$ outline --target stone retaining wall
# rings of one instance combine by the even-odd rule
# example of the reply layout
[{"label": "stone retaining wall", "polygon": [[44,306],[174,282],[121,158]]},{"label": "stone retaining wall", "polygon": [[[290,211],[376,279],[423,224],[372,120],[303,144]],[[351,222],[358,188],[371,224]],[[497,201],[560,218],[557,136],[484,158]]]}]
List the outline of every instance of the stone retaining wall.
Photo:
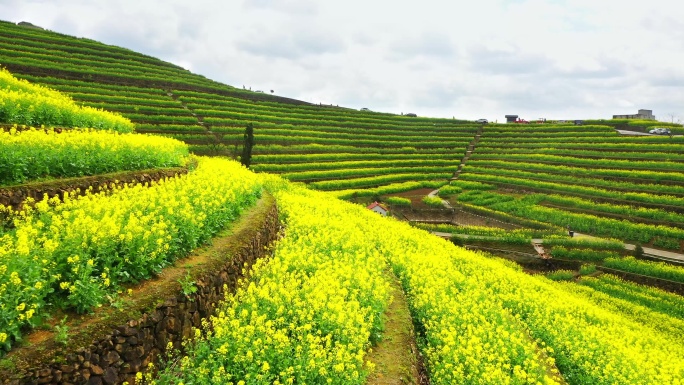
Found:
[{"label": "stone retaining wall", "polygon": [[[205,252],[214,256],[196,266],[187,267],[181,274],[190,274],[196,282],[197,292],[188,296],[183,293],[175,275],[168,286],[174,289],[165,292],[164,282],[150,282],[150,286],[164,293],[155,297],[154,306],[134,306],[124,310],[131,318],[120,318],[125,321],[118,324],[90,327],[97,331],[85,330],[69,338],[77,340],[85,335],[92,341],[79,349],[68,351],[69,347],[60,350],[54,341],[48,341],[39,346],[32,346],[24,349],[34,350],[33,355],[40,356],[41,348],[49,353],[34,363],[21,363],[13,369],[0,369],[0,378],[4,378],[3,384],[17,385],[22,384],[119,384],[126,381],[132,385],[137,372],[142,371],[151,362],[156,362],[170,344],[180,349],[182,340],[191,337],[193,327],[200,328],[202,319],[213,313],[215,306],[225,297],[224,287],[233,292],[245,264],[250,265],[258,258],[271,252],[267,246],[277,239],[279,229],[278,212],[273,198],[268,196],[261,199],[268,200],[267,205],[257,217],[259,222],[251,223],[232,235],[240,242],[232,243],[223,250],[214,247]],[[248,221],[257,221],[251,217]],[[135,318],[129,314],[138,314]]]},{"label": "stone retaining wall", "polygon": [[184,167],[168,168],[143,170],[74,178],[60,179],[43,183],[32,183],[9,187],[0,188],[0,205],[8,206],[15,210],[21,209],[23,203],[26,199],[31,198],[37,202],[42,200],[47,193],[49,199],[56,196],[63,200],[65,192],[73,193],[74,191],[85,192],[88,188],[92,188],[93,192],[109,189],[113,183],[120,187],[128,183],[142,183],[158,181],[164,178],[171,177],[188,173],[188,169]]}]

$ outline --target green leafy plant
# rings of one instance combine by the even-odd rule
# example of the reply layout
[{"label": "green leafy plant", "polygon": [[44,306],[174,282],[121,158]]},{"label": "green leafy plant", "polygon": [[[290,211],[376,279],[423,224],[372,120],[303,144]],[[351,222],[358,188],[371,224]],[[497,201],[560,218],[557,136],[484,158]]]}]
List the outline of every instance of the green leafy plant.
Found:
[{"label": "green leafy plant", "polygon": [[68,338],[69,325],[66,325],[67,320],[67,316],[64,316],[60,322],[59,324],[54,326],[55,332],[55,338],[54,336],[55,341],[61,344],[66,345]]},{"label": "green leafy plant", "polygon": [[581,266],[579,271],[580,275],[586,275],[593,274],[595,271],[596,273],[596,266],[593,264],[585,264]]},{"label": "green leafy plant", "polygon": [[188,297],[192,294],[193,294],[198,291],[197,290],[196,281],[191,277],[189,273],[187,273],[186,276],[178,280],[181,286],[181,289],[183,293],[186,297]]}]

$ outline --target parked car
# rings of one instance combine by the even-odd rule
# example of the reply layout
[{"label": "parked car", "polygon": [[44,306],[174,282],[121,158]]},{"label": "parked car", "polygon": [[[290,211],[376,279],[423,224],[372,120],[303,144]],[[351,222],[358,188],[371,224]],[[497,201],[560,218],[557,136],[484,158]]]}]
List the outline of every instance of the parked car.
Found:
[{"label": "parked car", "polygon": [[412,117],[416,117],[418,116],[414,113],[406,113],[405,116]]},{"label": "parked car", "polygon": [[479,119],[475,121],[477,122],[476,123],[484,124],[488,124],[488,120],[486,119]]},{"label": "parked car", "polygon": [[360,111],[371,111],[369,109],[364,107],[365,108],[361,108]]},{"label": "parked car", "polygon": [[662,127],[657,127],[655,128],[650,130],[649,133],[653,134],[662,135],[670,135],[671,133],[670,129]]},{"label": "parked car", "polygon": [[583,125],[583,121],[581,120],[575,120],[573,121],[574,125]]}]

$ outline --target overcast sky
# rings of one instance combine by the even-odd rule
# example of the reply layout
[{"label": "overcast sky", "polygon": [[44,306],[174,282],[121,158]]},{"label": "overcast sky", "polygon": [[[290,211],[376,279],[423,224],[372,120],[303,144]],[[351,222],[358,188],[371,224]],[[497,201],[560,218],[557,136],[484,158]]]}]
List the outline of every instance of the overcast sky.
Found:
[{"label": "overcast sky", "polygon": [[505,114],[517,114],[526,119],[610,118],[614,114],[632,114],[640,108],[652,109],[659,120],[670,120],[670,113],[684,120],[684,2],[677,0],[529,0],[415,1],[205,0],[0,0],[0,18],[11,22],[28,21],[51,30],[129,48],[171,62],[215,80],[239,87],[245,86],[303,100],[396,113],[414,112],[421,116],[503,119]]}]

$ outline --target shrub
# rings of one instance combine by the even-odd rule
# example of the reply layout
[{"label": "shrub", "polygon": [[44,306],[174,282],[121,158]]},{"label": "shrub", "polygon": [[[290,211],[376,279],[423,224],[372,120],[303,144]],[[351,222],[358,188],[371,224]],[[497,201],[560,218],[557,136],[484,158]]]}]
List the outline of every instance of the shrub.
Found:
[{"label": "shrub", "polygon": [[640,245],[642,244],[637,244],[635,247],[635,249],[633,255],[636,258],[643,258],[644,254],[644,251],[642,246]]}]

